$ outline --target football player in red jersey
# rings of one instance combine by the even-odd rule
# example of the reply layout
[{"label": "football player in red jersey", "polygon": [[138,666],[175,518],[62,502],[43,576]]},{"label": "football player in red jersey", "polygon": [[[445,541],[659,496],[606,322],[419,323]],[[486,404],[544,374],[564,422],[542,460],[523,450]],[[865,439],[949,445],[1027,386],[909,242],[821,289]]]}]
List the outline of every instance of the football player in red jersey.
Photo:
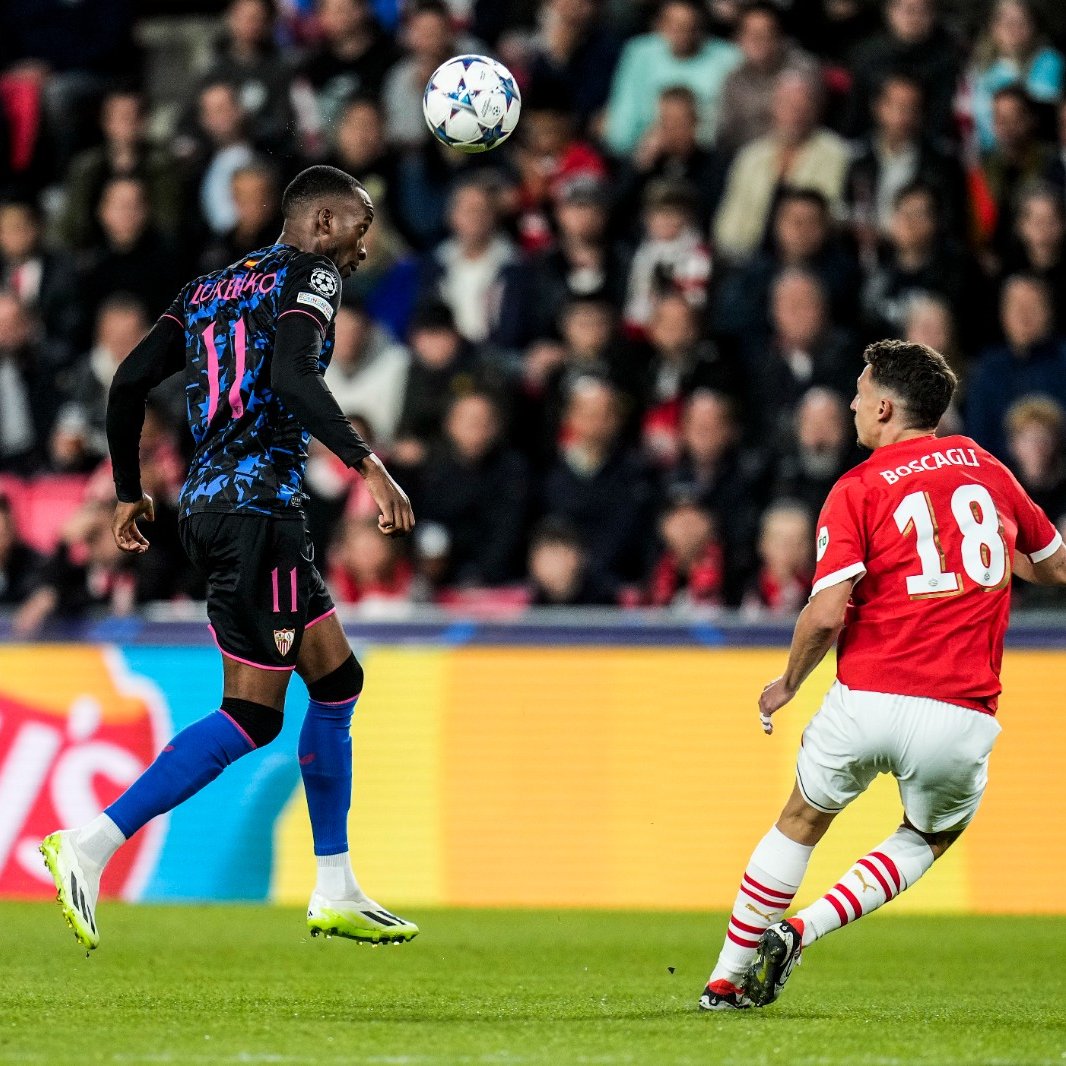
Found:
[{"label": "football player in red jersey", "polygon": [[[768,1005],[776,999],[805,946],[889,902],[926,872],[973,819],[986,785],[989,754],[1000,729],[995,717],[1004,637],[1009,619],[1011,570],[1040,583],[1066,585],[1066,549],[1058,532],[1002,463],[966,436],[934,436],[957,383],[943,356],[920,344],[884,340],[868,347],[853,406],[859,442],[874,454],[835,483],[823,507],[816,532],[817,565],[811,598],[797,622],[785,673],[767,685],[758,701],[763,730],[772,734],[772,716],[788,703],[836,641],[838,678],[803,734],[794,790],[776,824],[757,846],[745,870],[719,958],[699,1003],[705,1011]],[[853,865],[824,896],[784,921],[812,854],[834,818],[882,772],[896,776],[904,810],[903,824]]]}]

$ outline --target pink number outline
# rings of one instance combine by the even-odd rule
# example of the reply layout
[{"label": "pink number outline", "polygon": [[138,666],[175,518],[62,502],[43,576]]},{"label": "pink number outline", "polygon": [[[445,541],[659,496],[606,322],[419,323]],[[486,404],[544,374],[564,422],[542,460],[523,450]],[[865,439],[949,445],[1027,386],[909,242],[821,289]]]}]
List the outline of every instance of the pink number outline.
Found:
[{"label": "pink number outline", "polygon": [[[240,391],[246,367],[246,327],[243,316],[236,320],[232,334],[235,357],[235,372],[233,382],[228,392],[228,400],[232,419],[238,419],[244,414],[244,406]],[[215,332],[216,324],[213,319],[202,333],[207,353],[208,399],[207,424],[211,424],[218,409],[220,381],[220,366]]]}]

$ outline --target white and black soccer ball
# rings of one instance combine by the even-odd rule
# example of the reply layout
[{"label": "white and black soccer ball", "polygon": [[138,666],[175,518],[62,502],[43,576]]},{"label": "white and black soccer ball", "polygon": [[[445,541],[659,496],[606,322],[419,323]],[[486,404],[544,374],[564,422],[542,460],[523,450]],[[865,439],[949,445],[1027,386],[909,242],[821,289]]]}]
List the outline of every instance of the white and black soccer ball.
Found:
[{"label": "white and black soccer ball", "polygon": [[517,125],[521,107],[520,92],[511,73],[501,64],[489,57],[477,55],[461,55],[448,60],[433,73],[424,92],[423,109],[428,126],[436,138],[446,145],[464,153],[480,153],[495,148],[509,137]]}]

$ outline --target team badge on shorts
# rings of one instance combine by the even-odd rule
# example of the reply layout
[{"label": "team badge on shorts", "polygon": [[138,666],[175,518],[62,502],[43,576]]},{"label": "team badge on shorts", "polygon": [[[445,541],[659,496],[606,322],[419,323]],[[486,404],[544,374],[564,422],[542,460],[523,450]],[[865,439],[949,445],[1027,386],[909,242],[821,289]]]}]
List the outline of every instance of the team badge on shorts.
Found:
[{"label": "team badge on shorts", "polygon": [[295,637],[295,629],[273,630],[274,641],[279,653],[283,656],[287,655],[292,647]]},{"label": "team badge on shorts", "polygon": [[337,290],[337,279],[332,273],[325,269],[321,268],[317,268],[312,271],[310,278],[310,284],[313,289],[327,297],[332,297]]}]

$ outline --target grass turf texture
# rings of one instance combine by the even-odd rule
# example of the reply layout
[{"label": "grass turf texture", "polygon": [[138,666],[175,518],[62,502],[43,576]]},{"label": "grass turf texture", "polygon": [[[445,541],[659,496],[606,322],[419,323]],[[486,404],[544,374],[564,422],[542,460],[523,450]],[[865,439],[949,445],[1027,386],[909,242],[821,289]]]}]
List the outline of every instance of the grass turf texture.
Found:
[{"label": "grass turf texture", "polygon": [[723,931],[723,916],[565,912],[429,911],[412,914],[424,931],[410,946],[370,948],[335,938],[311,940],[299,911],[257,907],[130,907],[109,903],[101,908],[102,947],[89,958],[78,948],[54,904],[2,903],[0,912],[0,1062],[95,1063],[540,1064],[850,1064],[1025,1064],[1066,1062],[1066,919],[876,917],[835,935],[809,952],[778,1005],[755,1012],[699,1015],[694,1008]]}]

